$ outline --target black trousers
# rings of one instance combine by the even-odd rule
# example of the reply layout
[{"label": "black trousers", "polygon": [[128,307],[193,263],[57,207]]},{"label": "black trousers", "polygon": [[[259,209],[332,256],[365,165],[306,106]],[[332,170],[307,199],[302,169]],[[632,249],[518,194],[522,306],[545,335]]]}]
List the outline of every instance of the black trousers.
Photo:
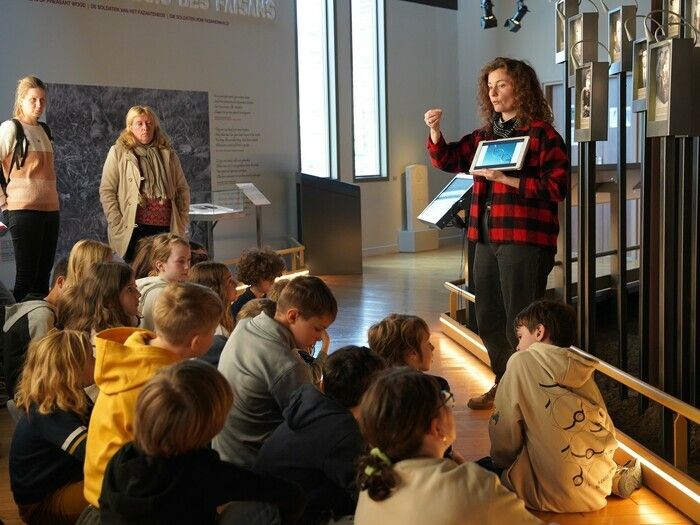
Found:
[{"label": "black trousers", "polygon": [[505,371],[507,362],[518,343],[513,323],[518,313],[535,300],[543,297],[546,290],[547,277],[553,267],[555,251],[535,246],[511,244],[491,244],[488,240],[488,213],[482,218],[481,235],[486,242],[477,243],[473,268],[476,299],[475,309],[479,333],[488,351],[492,369],[498,382]]},{"label": "black trousers", "polygon": [[19,302],[29,293],[47,295],[49,288],[49,280],[54,261],[59,231],[59,211],[48,212],[31,210],[15,210],[7,212],[8,224],[12,239],[16,264],[16,277],[13,292],[15,299]]}]

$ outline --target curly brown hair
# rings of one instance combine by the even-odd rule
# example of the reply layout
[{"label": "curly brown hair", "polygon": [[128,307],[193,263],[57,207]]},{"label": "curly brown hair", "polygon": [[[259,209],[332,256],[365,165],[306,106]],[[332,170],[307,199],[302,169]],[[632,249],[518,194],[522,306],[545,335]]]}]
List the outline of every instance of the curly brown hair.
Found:
[{"label": "curly brown hair", "polygon": [[262,281],[268,280],[272,281],[283,274],[285,267],[284,259],[273,250],[269,248],[255,248],[243,251],[236,269],[238,281],[250,286],[259,284]]},{"label": "curly brown hair", "polygon": [[520,125],[527,125],[534,121],[543,121],[551,124],[553,120],[553,113],[544,96],[540,82],[534,69],[525,62],[504,57],[497,57],[486,64],[481,70],[479,77],[477,89],[477,95],[481,118],[485,127],[490,127],[496,115],[489,96],[488,77],[492,71],[503,68],[513,81],[513,87],[516,100],[516,114]]}]

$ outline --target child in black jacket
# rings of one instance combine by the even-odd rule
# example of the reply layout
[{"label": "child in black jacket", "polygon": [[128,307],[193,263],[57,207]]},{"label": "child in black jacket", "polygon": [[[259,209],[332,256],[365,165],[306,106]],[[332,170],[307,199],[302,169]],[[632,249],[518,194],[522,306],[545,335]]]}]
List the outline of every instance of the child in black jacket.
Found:
[{"label": "child in black jacket", "polygon": [[[143,389],[137,400],[134,427],[134,442],[124,445],[108,463],[100,498],[100,516],[102,525],[123,524],[219,524],[275,522],[277,513],[283,524],[296,523],[305,505],[304,495],[297,486],[270,476],[261,475],[223,461],[206,445],[221,429],[233,402],[233,395],[227,380],[211,365],[197,360],[187,360],[159,371]],[[233,502],[219,515],[216,508]],[[241,502],[266,502],[272,505]]]}]

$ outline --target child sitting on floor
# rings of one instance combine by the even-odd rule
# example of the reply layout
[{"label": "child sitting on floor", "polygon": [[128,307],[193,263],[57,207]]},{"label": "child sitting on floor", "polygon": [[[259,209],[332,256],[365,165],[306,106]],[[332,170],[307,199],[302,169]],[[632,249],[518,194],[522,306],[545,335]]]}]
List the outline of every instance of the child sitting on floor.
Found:
[{"label": "child sitting on floor", "polygon": [[176,234],[166,233],[154,236],[151,247],[151,262],[152,266],[149,276],[135,280],[141,294],[140,303],[141,316],[140,327],[150,330],[154,330],[153,308],[158,296],[168,283],[187,281],[189,272],[191,256],[189,242]]},{"label": "child sitting on floor", "polygon": [[370,452],[359,460],[357,483],[361,491],[355,515],[355,525],[462,525],[543,524],[540,520],[529,514],[520,500],[503,486],[495,475],[470,462],[459,464],[442,456],[456,438],[455,420],[453,412],[454,399],[450,393],[441,390],[433,377],[405,367],[391,369],[379,377],[364,395],[360,407],[359,421],[363,435],[372,448]]},{"label": "child sitting on floor", "polygon": [[21,415],[12,437],[9,462],[11,488],[23,521],[32,524],[73,524],[87,504],[83,494],[83,467],[88,423],[92,406],[83,388],[93,383],[94,363],[91,344],[86,333],[68,330],[53,330],[41,339],[31,343],[16,394],[16,406]]},{"label": "child sitting on floor", "polygon": [[227,380],[212,366],[196,360],[189,360],[160,370],[144,387],[137,399],[134,421],[134,441],[123,446],[108,463],[100,499],[101,523],[106,525],[171,524],[175,523],[206,524],[249,523],[246,517],[251,511],[266,512],[274,519],[277,509],[271,505],[266,509],[258,503],[250,505],[234,503],[219,517],[216,508],[229,502],[269,502],[278,506],[282,523],[295,523],[303,508],[304,498],[299,488],[292,484],[270,476],[255,473],[222,461],[207,445],[223,425],[233,401],[233,395]]},{"label": "child sitting on floor", "polygon": [[576,326],[575,311],[569,306],[555,301],[541,300],[533,303],[518,314],[514,322],[519,342],[517,352],[511,356],[495,397],[494,412],[489,422],[491,445],[491,460],[495,466],[505,469],[501,476],[503,483],[525,501],[527,507],[537,510],[559,512],[584,512],[597,510],[606,506],[606,498],[611,492],[614,476],[621,495],[629,495],[641,477],[640,466],[632,465],[616,474],[617,467],[613,458],[617,445],[613,423],[609,416],[602,396],[594,380],[594,362],[568,348],[574,343]]},{"label": "child sitting on floor", "polygon": [[193,265],[190,269],[189,276],[190,282],[205,286],[213,290],[220,298],[224,307],[215,335],[212,345],[205,355],[200,358],[216,367],[223,349],[236,321],[231,317],[230,305],[237,295],[237,284],[228,268],[225,264],[212,261],[205,261]]},{"label": "child sitting on floor", "polygon": [[249,301],[256,298],[264,298],[274,283],[276,278],[282,275],[285,267],[282,257],[269,248],[259,249],[248,249],[242,253],[237,268],[237,280],[249,286],[236,300],[232,306],[232,317],[236,318],[241,308]]},{"label": "child sitting on floor", "polygon": [[[319,277],[305,276],[293,279],[281,294],[273,319],[264,312],[253,318],[244,319],[238,323],[222,352],[218,368],[229,381],[234,391],[234,403],[224,428],[213,440],[213,446],[221,455],[223,459],[242,466],[251,467],[262,444],[283,420],[282,412],[288,406],[291,395],[299,387],[313,382],[312,372],[299,355],[296,349],[312,347],[316,342],[326,336],[326,330],[335,319],[337,311],[337,304],[331,291]],[[319,365],[323,366],[324,358],[319,360]]]},{"label": "child sitting on floor", "polygon": [[99,514],[96,510],[104,473],[107,463],[118,449],[133,438],[133,421],[136,398],[147,381],[162,367],[176,363],[184,359],[202,356],[212,344],[213,335],[220,318],[223,307],[220,300],[211,289],[191,283],[170,283],[160,294],[154,306],[153,317],[156,328],[155,333],[135,328],[113,328],[97,334],[95,380],[100,392],[93,411],[88,437],[85,466],[85,497],[92,506],[81,519],[81,523],[94,523]]},{"label": "child sitting on floor", "polygon": [[132,270],[128,265],[122,262],[102,262],[92,266],[90,272],[80,284],[67,289],[60,299],[58,309],[59,325],[64,328],[84,331],[91,336],[105,329],[124,326],[134,326],[138,325],[140,294],[136,286]]},{"label": "child sitting on floor", "polygon": [[254,471],[277,476],[299,484],[305,491],[309,499],[304,516],[303,523],[326,523],[330,517],[335,519],[354,514],[358,493],[355,483],[356,460],[364,453],[366,446],[357,422],[360,401],[364,393],[385,365],[383,359],[366,347],[348,346],[334,351],[324,365],[322,382],[320,390],[311,385],[304,385],[293,394],[289,405],[284,412],[285,421],[278,427],[262,447],[255,463]]}]

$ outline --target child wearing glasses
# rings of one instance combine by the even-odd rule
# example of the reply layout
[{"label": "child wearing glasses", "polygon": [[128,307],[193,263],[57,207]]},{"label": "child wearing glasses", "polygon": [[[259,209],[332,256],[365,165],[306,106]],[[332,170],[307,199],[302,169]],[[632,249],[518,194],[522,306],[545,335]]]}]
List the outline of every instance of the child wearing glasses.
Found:
[{"label": "child wearing glasses", "polygon": [[442,456],[456,438],[452,395],[441,390],[433,377],[405,367],[392,369],[381,375],[365,394],[360,406],[359,423],[364,436],[372,448],[370,452],[361,458],[358,468],[358,487],[361,491],[355,515],[355,525],[470,524],[486,525],[499,523],[542,524],[539,519],[529,514],[520,500],[503,486],[495,475],[470,462],[459,464]]}]

